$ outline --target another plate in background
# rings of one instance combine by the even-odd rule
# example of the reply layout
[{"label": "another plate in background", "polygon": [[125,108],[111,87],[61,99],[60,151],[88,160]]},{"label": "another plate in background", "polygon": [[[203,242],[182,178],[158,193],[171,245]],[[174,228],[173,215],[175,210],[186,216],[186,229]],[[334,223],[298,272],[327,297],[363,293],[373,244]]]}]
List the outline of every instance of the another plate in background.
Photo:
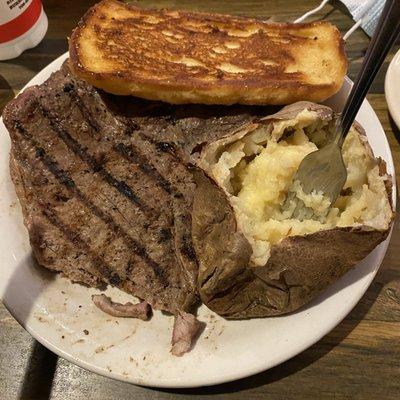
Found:
[{"label": "another plate in background", "polygon": [[400,130],[400,49],[394,57],[391,62],[388,69],[386,74],[385,85],[385,91],[386,99],[390,113],[394,121]]}]

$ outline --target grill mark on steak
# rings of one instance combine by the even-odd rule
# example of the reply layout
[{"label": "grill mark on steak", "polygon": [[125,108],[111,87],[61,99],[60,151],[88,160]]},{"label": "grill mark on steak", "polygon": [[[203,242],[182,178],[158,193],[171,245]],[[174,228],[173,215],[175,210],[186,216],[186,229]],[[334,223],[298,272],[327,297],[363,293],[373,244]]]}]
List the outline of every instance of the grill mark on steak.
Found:
[{"label": "grill mark on steak", "polygon": [[58,218],[54,212],[50,209],[46,207],[46,205],[39,201],[42,206],[41,214],[54,226],[62,232],[63,234],[73,245],[82,249],[91,257],[94,262],[95,268],[101,272],[102,276],[109,280],[110,280],[113,274],[111,268],[107,264],[104,259],[97,254],[93,252],[89,245],[84,241],[81,235],[77,232],[71,229]]},{"label": "grill mark on steak", "polygon": [[[191,226],[191,214],[182,214],[179,204],[180,201],[187,201],[183,193],[178,192],[174,194],[175,199],[174,200],[175,205],[174,208],[174,223],[173,227],[174,233],[174,243],[175,251],[178,256],[178,261],[182,266],[192,264],[193,268],[197,268],[197,259],[193,244],[192,238],[190,234],[179,235],[179,230],[180,232],[183,226]],[[149,143],[158,151],[167,157],[174,166],[176,166],[184,164],[189,171],[192,165],[186,163],[180,158],[174,144],[175,143],[163,142],[158,141],[141,130],[138,134],[142,141]],[[190,272],[188,272],[187,268],[182,268],[182,272],[187,273],[188,282],[190,282]]]},{"label": "grill mark on steak", "polygon": [[78,94],[78,93],[73,90],[69,90],[67,91],[66,92],[74,102],[75,102],[81,113],[83,118],[84,118],[92,129],[97,133],[99,132],[101,128],[97,121],[92,117],[92,113],[90,111],[86,106]]},{"label": "grill mark on steak", "polygon": [[[155,180],[158,185],[169,194],[173,191],[179,193],[176,189],[171,187],[171,183],[156,169],[145,155],[140,153],[139,149],[131,142],[128,146],[121,143],[117,143],[112,147],[129,162],[133,163],[139,167],[141,171],[145,173]],[[77,92],[70,90],[67,92],[77,106],[83,117],[88,123],[91,128],[95,133],[99,133],[102,129],[102,127],[93,117],[92,113]],[[138,130],[141,128],[137,125],[132,127],[128,124],[127,128],[131,128],[133,130]]]},{"label": "grill mark on steak", "polygon": [[156,148],[161,151],[163,152],[167,152],[171,154],[175,155],[175,148],[171,143],[165,142],[155,142]]},{"label": "grill mark on steak", "polygon": [[184,235],[182,238],[182,243],[180,247],[181,251],[189,260],[193,261],[197,260],[196,255],[191,238],[189,235]]},{"label": "grill mark on steak", "polygon": [[141,139],[150,143],[159,151],[170,155],[174,159],[177,161],[182,162],[181,158],[178,155],[176,151],[175,146],[173,143],[158,141],[143,132],[139,132]]},{"label": "grill mark on steak", "polygon": [[172,188],[170,182],[161,175],[150,163],[146,158],[146,157],[139,153],[137,149],[135,149],[133,143],[127,146],[122,143],[117,143],[114,148],[126,159],[131,162],[135,163],[145,173],[152,177],[159,185],[159,186],[170,195],[172,191],[179,192]]},{"label": "grill mark on steak", "polygon": [[91,168],[92,172],[97,173],[109,184],[115,188],[120,193],[128,199],[142,211],[147,214],[150,214],[153,210],[141,201],[126,182],[117,179],[101,166],[99,162],[81,146],[81,144],[70,135],[59,123],[57,119],[50,111],[45,109],[40,103],[39,108],[43,116],[48,120],[49,124],[53,131],[66,145],[70,150],[80,158]]},{"label": "grill mark on steak", "polygon": [[[121,235],[130,247],[130,249],[147,263],[153,269],[155,277],[164,285],[167,285],[167,280],[164,272],[158,263],[151,258],[144,247],[127,233],[111,216],[106,214],[85,196],[76,185],[69,173],[61,169],[56,161],[49,155],[44,150],[26,129],[24,129],[20,123],[16,121],[15,127],[22,137],[29,141],[29,142],[35,149],[36,155],[42,162],[53,176],[71,192],[80,201],[94,214],[100,219],[104,221],[114,232]],[[119,284],[114,281],[116,280],[115,275],[110,278],[110,283],[116,286]]]},{"label": "grill mark on steak", "polygon": [[[43,202],[39,201],[42,207],[41,213],[48,221],[51,225],[55,227],[76,247],[80,248],[84,250],[86,254],[90,256],[94,263],[94,267],[100,272],[103,278],[110,282],[114,279],[116,275],[115,272],[112,272],[112,269],[103,258],[94,252],[86,242],[85,242],[80,234],[63,223],[53,211],[46,207],[47,206]],[[126,277],[124,281],[128,281],[135,285],[135,282]],[[90,271],[82,270],[86,273],[91,274]],[[121,283],[120,279],[118,283]]]}]

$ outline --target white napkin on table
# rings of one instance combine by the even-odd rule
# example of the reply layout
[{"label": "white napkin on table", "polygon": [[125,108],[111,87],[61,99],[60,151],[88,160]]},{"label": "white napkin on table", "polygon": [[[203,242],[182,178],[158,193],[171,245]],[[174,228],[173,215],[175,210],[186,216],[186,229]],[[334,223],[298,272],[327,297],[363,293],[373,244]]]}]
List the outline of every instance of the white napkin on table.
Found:
[{"label": "white napkin on table", "polygon": [[379,19],[382,10],[386,0],[340,0],[348,9],[351,14],[356,22],[363,18],[361,26],[366,33],[370,36],[372,36]]}]

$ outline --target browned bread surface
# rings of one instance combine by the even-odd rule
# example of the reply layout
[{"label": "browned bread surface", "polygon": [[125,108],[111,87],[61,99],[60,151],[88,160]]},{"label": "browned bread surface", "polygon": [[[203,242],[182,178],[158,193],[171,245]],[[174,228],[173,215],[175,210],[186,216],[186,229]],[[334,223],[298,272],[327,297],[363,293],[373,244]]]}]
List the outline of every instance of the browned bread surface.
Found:
[{"label": "browned bread surface", "polygon": [[300,100],[321,101],[340,90],[347,67],[343,46],[343,41],[337,28],[327,22],[316,22],[304,24],[272,24],[249,18],[181,11],[142,9],[113,0],[103,0],[86,13],[71,36],[69,48],[73,72],[91,84],[113,94],[137,96],[152,100],[160,100],[174,104],[191,103],[218,104],[286,104]]}]

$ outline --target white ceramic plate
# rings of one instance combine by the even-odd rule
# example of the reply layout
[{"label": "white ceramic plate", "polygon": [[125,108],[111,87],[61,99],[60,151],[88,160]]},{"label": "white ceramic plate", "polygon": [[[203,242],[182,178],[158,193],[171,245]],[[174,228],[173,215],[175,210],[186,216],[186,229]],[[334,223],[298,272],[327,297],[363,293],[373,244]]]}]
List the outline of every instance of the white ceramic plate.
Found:
[{"label": "white ceramic plate", "polygon": [[[118,319],[110,317],[98,310],[91,302],[91,294],[97,291],[69,281],[34,265],[31,256],[27,233],[23,225],[20,209],[9,174],[8,164],[10,143],[8,134],[1,121],[0,130],[0,292],[6,306],[17,320],[40,342],[55,353],[84,368],[109,377],[142,385],[161,387],[191,387],[215,384],[242,378],[270,368],[296,355],[316,342],[338,324],[360,299],[370,284],[385,254],[389,239],[376,248],[364,261],[327,290],[307,307],[296,313],[286,316],[245,321],[226,321],[202,306],[199,311],[199,319],[208,323],[193,351],[180,358],[169,355],[172,318],[156,312],[150,322],[128,319]],[[383,130],[376,115],[368,102],[364,102],[358,117],[359,122],[365,127],[374,152],[386,160],[389,173],[394,174],[392,156]],[[68,55],[64,55],[52,63],[31,80],[27,86],[42,83],[52,72],[57,70]],[[348,79],[341,92],[328,102],[335,108],[340,109],[351,85]],[[108,289],[114,299],[124,301],[130,297],[115,289]]]},{"label": "white ceramic plate", "polygon": [[389,66],[386,74],[385,85],[385,93],[388,106],[391,115],[398,128],[400,129],[400,49],[394,57],[391,62]]}]

